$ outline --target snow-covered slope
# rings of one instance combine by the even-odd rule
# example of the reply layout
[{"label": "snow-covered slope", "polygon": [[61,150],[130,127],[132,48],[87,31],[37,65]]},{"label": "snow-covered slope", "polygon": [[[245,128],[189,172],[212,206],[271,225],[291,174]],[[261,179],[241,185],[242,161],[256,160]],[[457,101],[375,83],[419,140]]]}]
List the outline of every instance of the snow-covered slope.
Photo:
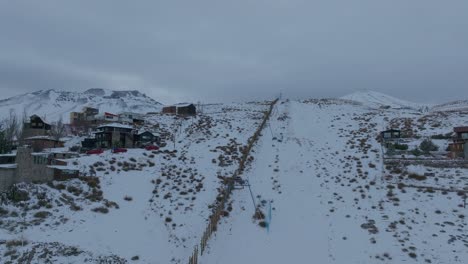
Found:
[{"label": "snow-covered slope", "polygon": [[430,107],[428,104],[420,104],[407,101],[396,98],[379,92],[371,91],[360,91],[341,97],[341,99],[350,100],[362,103],[363,105],[374,108],[385,107],[385,106],[397,109],[414,109],[418,110],[421,109]]},{"label": "snow-covered slope", "polygon": [[159,111],[161,104],[153,99],[137,91],[115,91],[104,89],[94,89],[90,89],[84,92],[74,92],[51,90],[41,90],[36,92],[20,95],[6,99],[0,101],[0,119],[5,118],[10,112],[12,108],[18,116],[22,116],[25,111],[27,115],[37,114],[41,116],[45,116],[47,121],[53,121],[58,120],[61,116],[64,120],[68,120],[70,111],[80,111],[85,106],[89,106],[99,108],[101,113],[105,111],[115,113],[128,111],[140,113]]},{"label": "snow-covered slope", "polygon": [[[23,188],[34,188],[34,193],[45,194],[38,197],[32,193],[27,203],[28,210],[24,217],[18,217],[21,209],[14,203],[2,204],[0,195],[0,264],[10,260],[14,263],[28,263],[14,260],[25,258],[33,260],[29,263],[139,263],[185,264],[195,244],[199,242],[211,209],[208,205],[214,202],[223,183],[221,176],[232,175],[238,165],[241,150],[260,123],[268,104],[260,103],[230,104],[205,105],[205,114],[188,119],[183,118],[177,119],[170,115],[146,114],[148,128],[158,127],[157,131],[162,135],[175,132],[176,142],[166,141],[167,145],[159,151],[148,151],[144,149],[129,149],[127,153],[113,154],[109,149],[100,155],[85,155],[69,160],[69,166],[90,175],[97,175],[96,179],[89,187],[89,176],[83,178],[49,184],[27,185]],[[13,241],[23,238],[29,240],[26,246],[13,245]],[[76,248],[73,255],[68,254],[70,248]],[[50,253],[42,255],[44,247]],[[22,225],[17,222],[22,221],[26,229],[21,229]],[[47,217],[39,219],[37,213]]]},{"label": "snow-covered slope", "polygon": [[453,111],[464,110],[468,110],[468,100],[458,100],[460,101],[455,101],[437,105],[431,108],[431,111],[436,111],[440,112],[445,111]]},{"label": "snow-covered slope", "polygon": [[[454,189],[468,188],[467,169],[426,167],[425,171],[437,176],[414,180],[387,164],[383,157],[380,145],[375,138],[378,133],[378,124],[387,118],[398,117],[418,120],[423,114],[405,110],[380,111],[350,104],[325,103],[318,101],[309,103],[286,102],[275,109],[270,124],[272,130],[261,138],[256,148],[254,164],[244,177],[249,180],[256,204],[264,214],[263,223],[270,223],[268,228],[260,228],[261,221],[253,219],[255,209],[252,202],[252,196],[247,188],[234,194],[231,217],[223,221],[215,236],[209,243],[207,253],[200,258],[200,262],[213,264],[256,263],[406,263],[468,263],[468,232],[462,200]],[[454,121],[451,116],[437,117],[431,114],[427,119]],[[408,173],[422,169],[409,166]],[[424,132],[432,128],[429,121],[424,127]],[[450,127],[439,125],[449,131]],[[445,191],[435,191],[438,187]]]}]

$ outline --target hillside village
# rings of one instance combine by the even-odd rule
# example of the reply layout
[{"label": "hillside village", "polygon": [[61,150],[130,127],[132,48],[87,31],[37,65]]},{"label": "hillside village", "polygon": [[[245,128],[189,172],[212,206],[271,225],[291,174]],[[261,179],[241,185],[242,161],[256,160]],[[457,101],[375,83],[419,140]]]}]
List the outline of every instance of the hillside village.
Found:
[{"label": "hillside village", "polygon": [[[85,106],[81,112],[70,112],[70,124],[63,124],[62,121],[54,124],[49,124],[36,114],[30,116],[28,121],[24,122],[17,137],[10,142],[2,143],[6,146],[3,152],[12,152],[0,154],[0,174],[2,181],[0,190],[7,190],[15,183],[26,182],[51,181],[55,179],[74,178],[78,177],[80,173],[77,169],[69,169],[66,159],[79,156],[80,153],[93,154],[101,154],[105,149],[109,149],[113,153],[126,152],[128,148],[144,148],[148,150],[158,150],[162,142],[159,134],[158,123],[151,126],[145,126],[144,114],[126,112],[115,114],[105,112],[99,115],[99,109]],[[178,118],[186,118],[196,115],[196,108],[192,103],[184,106],[172,106],[163,108],[163,114],[166,108],[174,108],[175,111],[166,113],[174,115]],[[70,147],[65,147],[64,137],[82,137],[83,141]]]},{"label": "hillside village", "polygon": [[0,160],[0,263],[39,263],[58,262],[81,263],[299,263],[305,259],[313,259],[318,263],[468,263],[468,228],[466,223],[468,182],[468,111],[464,108],[437,110],[426,105],[411,107],[401,100],[378,100],[367,103],[368,97],[355,95],[341,99],[313,99],[298,101],[280,99],[262,102],[199,105],[181,104],[161,107],[157,112],[109,112],[90,105],[69,113],[69,120],[58,120],[49,123],[39,112],[23,119],[16,137],[7,137],[10,121],[3,124]]}]

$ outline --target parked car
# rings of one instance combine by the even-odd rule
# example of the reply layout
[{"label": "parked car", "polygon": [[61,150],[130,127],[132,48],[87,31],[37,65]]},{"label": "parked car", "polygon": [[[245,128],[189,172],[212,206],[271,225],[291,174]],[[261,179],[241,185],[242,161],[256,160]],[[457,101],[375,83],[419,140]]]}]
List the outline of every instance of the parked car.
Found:
[{"label": "parked car", "polygon": [[123,153],[127,152],[127,149],[125,148],[113,148],[112,151],[112,153]]},{"label": "parked car", "polygon": [[102,154],[104,151],[101,149],[91,149],[93,150],[89,150],[85,153],[89,155],[96,154]]},{"label": "parked car", "polygon": [[149,150],[159,150],[159,147],[155,145],[148,145],[144,147],[146,148],[144,149]]}]

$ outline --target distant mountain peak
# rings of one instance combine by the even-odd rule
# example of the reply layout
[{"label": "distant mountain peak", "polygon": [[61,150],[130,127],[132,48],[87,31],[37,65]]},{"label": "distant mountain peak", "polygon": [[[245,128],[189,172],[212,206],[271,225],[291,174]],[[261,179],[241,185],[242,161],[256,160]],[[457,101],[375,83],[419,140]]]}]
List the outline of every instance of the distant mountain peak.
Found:
[{"label": "distant mountain peak", "polygon": [[90,89],[89,89],[83,92],[85,94],[90,94],[98,96],[102,96],[106,95],[106,93],[105,89],[99,88],[92,88]]}]

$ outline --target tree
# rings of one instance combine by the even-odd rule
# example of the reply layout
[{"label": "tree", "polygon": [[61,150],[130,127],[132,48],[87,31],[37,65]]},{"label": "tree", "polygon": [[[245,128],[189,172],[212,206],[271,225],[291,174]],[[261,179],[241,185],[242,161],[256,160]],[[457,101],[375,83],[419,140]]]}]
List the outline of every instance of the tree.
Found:
[{"label": "tree", "polygon": [[0,154],[4,154],[8,152],[9,152],[9,150],[7,142],[5,138],[5,135],[4,131],[0,131]]},{"label": "tree", "polygon": [[425,153],[432,151],[437,151],[439,149],[437,145],[436,145],[429,139],[424,139],[421,143],[419,147],[422,151],[427,152]]},{"label": "tree", "polygon": [[18,138],[19,140],[23,140],[25,135],[24,134],[24,128],[25,126],[28,122],[28,118],[26,108],[23,109],[23,111],[20,126],[20,130],[18,134]]},{"label": "tree", "polygon": [[65,126],[62,120],[62,117],[60,117],[59,121],[58,121],[53,124],[52,123],[51,132],[51,136],[56,140],[60,140],[64,135],[65,137]]},{"label": "tree", "polygon": [[406,144],[402,144],[397,143],[393,144],[393,145],[396,150],[400,150],[405,151],[409,149],[409,146]]},{"label": "tree", "polygon": [[13,109],[10,109],[9,117],[5,119],[2,123],[3,123],[2,129],[3,129],[2,133],[2,137],[4,142],[5,150],[6,152],[10,152],[15,142],[19,138],[21,131],[21,125]]},{"label": "tree", "polygon": [[423,154],[420,149],[416,146],[415,148],[411,150],[411,154],[415,156],[419,156]]}]

